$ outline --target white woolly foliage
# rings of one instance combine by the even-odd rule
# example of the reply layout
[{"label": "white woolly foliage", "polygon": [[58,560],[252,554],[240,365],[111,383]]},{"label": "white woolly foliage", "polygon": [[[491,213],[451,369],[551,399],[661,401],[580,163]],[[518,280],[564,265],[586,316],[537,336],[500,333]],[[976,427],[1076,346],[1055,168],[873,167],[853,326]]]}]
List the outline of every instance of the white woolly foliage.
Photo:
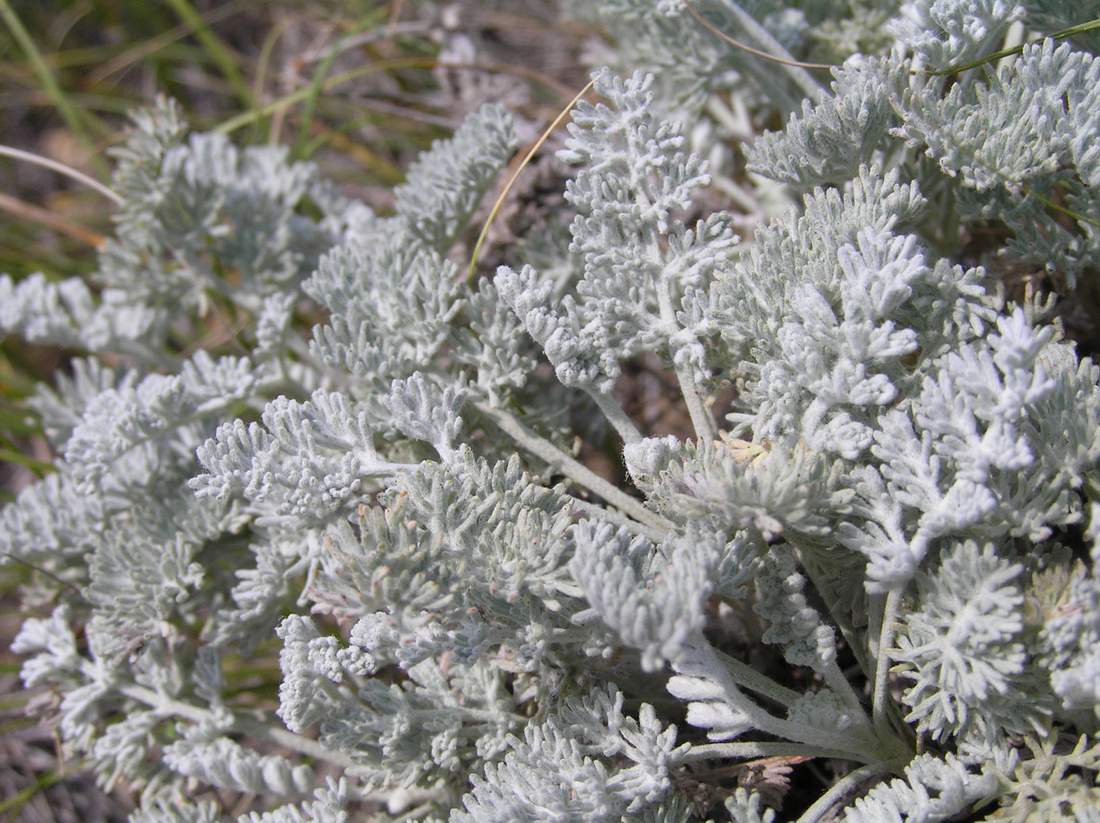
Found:
[{"label": "white woolly foliage", "polygon": [[975,774],[961,761],[949,754],[943,760],[931,754],[917,756],[905,769],[904,777],[879,784],[846,811],[845,823],[880,823],[887,820],[904,821],[908,823],[936,823],[953,819],[971,807],[976,807],[996,791],[996,776],[987,773]]},{"label": "white woolly foliage", "polygon": [[[905,3],[889,28],[898,39],[892,56],[876,59],[861,58],[834,71],[833,95],[820,101],[804,102],[802,116],[791,116],[783,131],[765,135],[749,151],[750,167],[761,175],[805,187],[825,182],[840,184],[854,176],[855,164],[905,150],[931,158],[952,181],[960,215],[969,221],[1002,221],[1012,232],[1003,251],[1029,264],[1042,266],[1072,286],[1081,270],[1095,265],[1100,248],[1096,224],[1097,151],[1093,147],[1097,124],[1096,91],[1100,62],[1093,54],[1050,39],[1025,46],[1021,54],[997,68],[985,67],[962,72],[948,89],[943,75],[997,48],[1011,23],[1026,16],[1026,5],[1002,0],[916,0]],[[1065,192],[1068,210],[1051,202]],[[1074,227],[1068,230],[1058,215],[1070,216]],[[924,174],[933,185],[943,185],[932,175]],[[1044,12],[1036,11],[1037,22],[1045,20]]]},{"label": "white woolly foliage", "polygon": [[910,578],[934,540],[951,535],[980,534],[987,539],[1022,536],[1038,542],[1048,537],[1054,527],[1080,521],[1080,499],[1075,492],[1100,453],[1096,422],[1100,407],[1096,368],[1088,359],[1078,362],[1067,345],[1054,341],[1054,328],[1034,328],[1020,309],[997,319],[997,333],[964,345],[940,359],[923,381],[909,412],[895,408],[880,417],[872,453],[879,463],[860,469],[855,510],[864,524],[844,523],[839,532],[843,544],[869,556],[869,589],[892,589]]},{"label": "white woolly foliage", "polygon": [[183,775],[213,786],[269,795],[295,796],[308,793],[315,779],[311,769],[303,765],[295,766],[282,757],[258,754],[224,737],[205,738],[201,735],[181,740],[165,748],[164,759],[168,766]]},{"label": "white woolly foliage", "polygon": [[605,71],[594,74],[594,87],[611,105],[578,103],[561,158],[582,168],[567,185],[566,197],[578,212],[571,225],[572,251],[583,259],[584,275],[575,293],[563,299],[560,310],[549,304],[553,288],[529,266],[517,273],[507,267],[500,267],[494,285],[530,334],[542,346],[562,383],[606,396],[620,372],[619,360],[645,348],[662,352],[696,382],[710,375],[705,356],[686,309],[697,289],[710,278],[736,240],[724,215],[718,214],[689,228],[674,216],[691,205],[692,191],[709,181],[703,161],[683,149],[685,140],[679,125],[655,120],[650,113],[652,78],[638,73],[625,82]]},{"label": "white woolly foliage", "polygon": [[329,323],[314,330],[310,346],[320,360],[363,381],[377,381],[383,384],[427,365],[447,339],[451,322],[461,307],[460,296],[462,291],[455,266],[441,259],[438,254],[414,244],[394,225],[365,238],[353,237],[328,253],[304,288],[307,293],[332,311]]},{"label": "white woolly foliage", "polygon": [[76,638],[68,625],[69,613],[65,606],[59,606],[48,619],[30,618],[24,622],[11,647],[13,652],[23,655],[34,654],[22,664],[21,675],[25,683],[31,687],[38,686],[55,678],[59,673],[79,671],[81,661],[77,651]]},{"label": "white woolly foliage", "polygon": [[728,440],[714,445],[673,442],[651,438],[627,446],[623,451],[628,469],[656,506],[674,520],[703,521],[714,531],[725,534],[745,533],[759,542],[771,541],[786,533],[810,537],[822,534],[827,522],[822,512],[843,510],[846,493],[835,494],[826,461],[817,460],[799,448],[790,453],[784,447],[769,451]]},{"label": "white woolly foliage", "polygon": [[[1042,626],[1042,639],[1047,649],[1051,687],[1066,709],[1093,709],[1100,701],[1100,598],[1100,583],[1094,568],[1093,574],[1087,577],[1082,571],[1072,577],[1068,594]],[[1094,541],[1097,526],[1100,522],[1094,503],[1090,527]]]},{"label": "white woolly foliage", "polygon": [[[670,694],[687,704],[687,724],[706,731],[709,740],[726,740],[737,737],[752,727],[752,722],[743,711],[729,701],[722,685],[702,674],[676,674],[669,679],[667,687]],[[697,661],[684,654],[684,662],[690,665],[689,673],[695,671]]]},{"label": "white woolly foliage", "polygon": [[333,513],[349,507],[369,478],[390,475],[401,467],[383,460],[374,449],[366,411],[355,410],[344,395],[318,390],[305,404],[282,396],[266,404],[259,423],[244,424],[240,419],[220,425],[215,436],[198,448],[197,455],[206,471],[190,483],[198,495],[225,499],[233,495],[245,498],[260,518],[280,522],[297,520],[311,524],[323,522]]},{"label": "white woolly foliage", "polygon": [[[496,104],[481,108],[412,165],[387,217],[343,196],[279,147],[236,148],[224,135],[189,134],[177,106],[161,101],[116,151],[117,226],[88,281],[0,275],[0,331],[80,355],[28,400],[55,455],[53,470],[0,511],[0,564],[20,571],[25,619],[12,649],[71,760],[87,763],[102,784],[141,791],[136,823],[219,822],[245,792],[239,823],[419,819],[434,823],[774,821],[776,805],[811,756],[839,779],[806,816],[873,823],[949,820],[988,807],[996,819],[1052,819],[1056,810],[1097,808],[1095,719],[1100,700],[1100,548],[1081,544],[1078,529],[1100,490],[1100,368],[1074,350],[1044,297],[1009,304],[1003,276],[1040,271],[1062,289],[1097,267],[1099,65],[1094,34],[1032,43],[996,66],[960,66],[999,47],[1012,21],[1041,34],[1071,22],[1050,0],[930,0],[822,3],[597,0],[583,11],[623,39],[622,60],[678,63],[662,75],[593,73],[596,102],[578,102],[558,156],[568,167],[564,205],[514,246],[490,244],[495,277],[462,277],[479,209],[517,145],[509,116]],[[815,58],[860,52],[834,70],[832,86],[786,58]],[[234,351],[209,339],[212,307],[242,328]],[[732,47],[708,26],[786,61],[776,63]],[[786,124],[744,150],[762,123]]]},{"label": "white woolly foliage", "polygon": [[783,646],[785,659],[793,665],[808,666],[820,670],[836,659],[835,633],[832,627],[823,623],[820,614],[807,604],[803,591],[807,580],[797,572],[796,560],[789,551],[774,549],[756,565],[755,583],[757,591],[757,599],[754,605],[756,612],[767,620],[769,626],[762,637],[763,641]]},{"label": "white woolly foliage", "polygon": [[459,231],[465,228],[485,189],[491,184],[515,147],[516,140],[510,115],[499,105],[487,105],[468,117],[450,139],[438,141],[409,169],[405,183],[395,189],[398,215],[403,218],[416,238],[430,248],[444,252],[452,246]]},{"label": "white woolly foliage", "polygon": [[[643,538],[633,538],[622,528],[616,531],[608,524],[583,520],[574,530],[575,555],[569,566],[575,579],[582,588],[593,612],[618,633],[625,644],[640,650],[642,668],[652,671],[677,658],[686,642],[701,631],[704,621],[703,604],[711,588],[709,571],[716,565],[717,549],[705,541],[670,541],[657,548]],[[576,619],[583,622],[587,614],[583,612]]]},{"label": "white woolly foliage", "polygon": [[899,45],[916,53],[924,65],[938,68],[976,58],[996,48],[1010,24],[1024,16],[1024,5],[1010,0],[909,0],[902,4],[897,17],[890,24],[891,33],[897,38]]},{"label": "white woolly foliage", "polygon": [[211,802],[193,803],[180,798],[162,796],[145,802],[140,809],[130,815],[128,823],[221,823],[224,819],[220,814],[217,805]]},{"label": "white woolly foliage", "polygon": [[748,148],[748,168],[756,173],[784,182],[808,187],[814,185],[853,178],[861,165],[871,161],[895,119],[889,97],[891,89],[890,74],[897,72],[897,66],[881,60],[867,60],[833,69],[832,99],[815,107],[808,99],[802,102],[801,114],[791,114],[784,131],[767,133]]},{"label": "white woolly foliage", "polygon": [[[613,821],[623,819],[623,813],[638,810],[667,792],[670,766],[675,765],[679,751],[674,748],[675,727],[663,728],[649,704],[642,704],[638,721],[622,714],[622,695],[614,690],[595,689],[589,697],[564,700],[558,711],[542,722],[528,724],[522,738],[509,738],[509,751],[500,762],[486,766],[484,776],[471,778],[474,788],[463,800],[463,809],[450,814],[452,823],[504,823],[508,821]],[[618,758],[632,765],[615,768],[604,762],[609,758]]]},{"label": "white woolly foliage", "polygon": [[1050,708],[1030,686],[1026,672],[1027,654],[1021,637],[1023,630],[1023,597],[1015,582],[1023,568],[997,556],[991,544],[980,548],[971,540],[946,548],[936,574],[919,577],[920,605],[906,616],[898,641],[896,669],[910,685],[901,697],[910,710],[906,719],[935,740],[957,737],[977,746],[995,744],[998,734],[1046,734]]},{"label": "white woolly foliage", "polygon": [[118,485],[119,467],[134,483],[155,473],[159,462],[174,450],[192,451],[196,438],[194,424],[220,413],[258,390],[264,375],[245,358],[226,357],[215,361],[203,350],[183,364],[178,375],[150,374],[137,383],[103,390],[88,401],[81,417],[65,444],[64,456],[84,490],[99,486],[114,491]]},{"label": "white woolly foliage", "polygon": [[287,805],[270,812],[261,813],[253,812],[243,815],[237,819],[237,823],[347,823],[351,819],[346,808],[349,798],[349,788],[344,780],[335,781],[330,778],[327,786],[318,788],[314,793],[314,799],[297,805]]},{"label": "white woolly foliage", "polygon": [[462,419],[458,414],[465,399],[465,393],[450,386],[442,390],[426,381],[421,373],[417,372],[406,380],[393,380],[390,393],[382,402],[392,415],[392,425],[408,437],[432,443],[444,463],[453,459],[456,441],[462,425]]},{"label": "white woolly foliage", "polygon": [[758,794],[739,787],[725,802],[725,807],[734,823],[772,823],[775,819],[775,810],[766,807],[762,808],[763,798]]}]

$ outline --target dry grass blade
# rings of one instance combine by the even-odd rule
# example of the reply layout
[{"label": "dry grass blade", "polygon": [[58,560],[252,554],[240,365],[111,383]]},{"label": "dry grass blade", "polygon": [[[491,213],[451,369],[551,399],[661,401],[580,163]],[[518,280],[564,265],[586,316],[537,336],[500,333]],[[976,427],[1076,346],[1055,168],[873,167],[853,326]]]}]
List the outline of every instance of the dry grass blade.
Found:
[{"label": "dry grass blade", "polygon": [[5,156],[44,167],[77,181],[89,187],[111,200],[117,205],[121,205],[123,201],[119,195],[103,184],[78,170],[50,158],[10,146],[0,145],[0,156]]},{"label": "dry grass blade", "polygon": [[719,29],[703,17],[693,5],[685,0],[684,4],[690,15],[702,26],[728,44],[753,55],[777,63],[794,67],[821,70],[830,70],[835,67],[834,65],[791,60],[773,55],[737,40]]},{"label": "dry grass blade", "polygon": [[477,261],[482,247],[490,229],[503,203],[519,176],[531,161],[535,155],[573,108],[593,86],[595,79],[587,83],[559,113],[531,147],[510,177],[495,202],[478,236],[467,270],[467,282],[472,283],[475,276]]}]

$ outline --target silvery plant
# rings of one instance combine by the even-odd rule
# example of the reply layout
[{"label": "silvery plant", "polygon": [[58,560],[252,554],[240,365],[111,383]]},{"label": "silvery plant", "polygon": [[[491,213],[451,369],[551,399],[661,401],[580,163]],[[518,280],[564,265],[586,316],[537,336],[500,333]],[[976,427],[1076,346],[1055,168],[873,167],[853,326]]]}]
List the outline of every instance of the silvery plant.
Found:
[{"label": "silvery plant", "polygon": [[[1100,66],[1092,33],[1064,34],[1066,3],[954,0],[875,3],[834,4],[833,40],[869,45],[823,76],[799,66],[768,64],[713,37],[700,46],[692,100],[666,96],[667,76],[597,70],[594,103],[578,103],[558,158],[567,165],[568,249],[547,225],[498,255],[509,264],[468,278],[462,259],[478,209],[518,146],[509,113],[488,104],[418,159],[385,216],[348,199],[279,147],[238,148],[220,134],[192,134],[170,101],[135,116],[131,138],[115,152],[116,227],[90,279],[0,278],[0,331],[80,353],[30,400],[56,453],[56,469],[0,512],[2,560],[35,570],[23,592],[27,616],[15,644],[38,712],[56,726],[67,755],[139,796],[134,823],[417,820],[483,823],[513,821],[809,821],[1100,820],[1100,476],[1100,369],[1065,339],[1050,299],[1010,293],[998,268],[1031,264],[1073,300],[1072,286],[1100,270]],[[654,42],[695,42],[695,15],[769,53],[801,54],[819,5],[605,1],[591,7]],[[744,149],[757,193],[784,188],[793,206],[744,230],[743,214],[716,210],[711,169],[688,144],[694,121],[739,109],[749,123],[785,123]],[[667,378],[683,417],[677,434],[658,434],[623,393],[642,362]],[[981,221],[1001,228],[981,262],[960,255],[959,234]],[[999,63],[965,66],[1000,48],[1013,25],[1027,44]],[[604,451],[618,464],[598,474],[590,455]]]}]

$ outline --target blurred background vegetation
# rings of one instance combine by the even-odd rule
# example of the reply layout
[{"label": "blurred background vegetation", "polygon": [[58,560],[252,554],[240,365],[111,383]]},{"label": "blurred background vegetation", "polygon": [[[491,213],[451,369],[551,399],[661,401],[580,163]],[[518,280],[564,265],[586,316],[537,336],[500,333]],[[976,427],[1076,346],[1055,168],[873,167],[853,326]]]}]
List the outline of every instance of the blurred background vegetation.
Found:
[{"label": "blurred background vegetation", "polygon": [[[594,43],[597,32],[562,20],[556,0],[463,0],[456,2],[329,0],[0,0],[0,269],[17,279],[38,270],[55,279],[91,273],[97,265],[95,249],[112,230],[110,201],[89,186],[16,154],[25,152],[110,183],[111,149],[125,137],[129,114],[165,93],[181,103],[195,130],[221,129],[243,143],[284,145],[295,159],[313,161],[339,188],[384,212],[392,189],[417,153],[455,128],[464,115],[488,100],[501,102],[517,115],[522,139],[528,143],[588,79],[581,51]],[[51,821],[125,820],[129,802],[123,791],[104,797],[76,764],[61,763],[51,729],[35,725],[24,713],[29,703],[49,696],[21,690],[16,657],[7,650],[20,622],[12,593],[29,571],[8,566],[0,583],[0,820]],[[0,505],[9,501],[20,488],[51,470],[49,451],[23,398],[66,361],[67,353],[0,339]],[[526,185],[539,186],[537,171]]]}]

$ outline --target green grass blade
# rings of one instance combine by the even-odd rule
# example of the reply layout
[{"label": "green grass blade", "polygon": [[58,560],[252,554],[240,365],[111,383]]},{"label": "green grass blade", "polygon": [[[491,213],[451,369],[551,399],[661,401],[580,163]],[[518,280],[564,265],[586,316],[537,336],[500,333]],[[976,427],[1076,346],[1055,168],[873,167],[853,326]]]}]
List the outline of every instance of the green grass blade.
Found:
[{"label": "green grass blade", "polygon": [[[296,159],[304,159],[309,156],[310,150],[318,145],[311,132],[317,101],[324,89],[324,84],[336,57],[341,52],[340,41],[336,41],[327,51],[314,72],[309,88],[309,95],[304,101],[298,133],[290,155]],[[382,21],[388,14],[383,7],[366,16],[355,25],[347,36],[352,36]]]},{"label": "green grass blade", "polygon": [[[87,130],[84,116],[72,103],[61,88],[56,78],[32,38],[7,0],[0,0],[0,15],[29,62],[41,86],[56,107],[69,129],[93,153],[96,147]],[[102,159],[93,154],[93,161],[100,172],[105,172],[105,165]]]},{"label": "green grass blade", "polygon": [[304,159],[308,157],[307,148],[311,141],[311,131],[313,116],[318,98],[322,92],[325,80],[329,73],[336,55],[336,49],[330,49],[318,65],[314,73],[309,89],[309,94],[304,100],[298,132],[291,154],[292,159]]},{"label": "green grass blade", "polygon": [[59,782],[63,777],[57,772],[50,771],[43,774],[36,779],[35,783],[16,793],[0,803],[0,815],[7,815],[18,811],[40,792]]},{"label": "green grass blade", "polygon": [[[931,76],[944,76],[964,72],[999,60],[1006,57],[1022,53],[1023,49],[1032,43],[1021,43],[1021,44],[994,52],[972,61],[950,66],[944,69],[926,72]],[[1100,29],[1100,17],[1060,30],[1049,35],[1050,39],[1059,40]]]},{"label": "green grass blade", "polygon": [[166,0],[181,22],[192,30],[202,46],[206,49],[211,59],[225,78],[233,92],[245,109],[253,109],[255,104],[251,89],[242,74],[234,56],[227,46],[222,42],[188,0]]},{"label": "green grass blade", "polygon": [[[352,69],[329,77],[323,81],[321,91],[325,92],[356,79],[380,72],[404,68],[433,68],[439,63],[435,58],[414,57],[385,60]],[[227,119],[215,128],[215,132],[227,134],[306,100],[312,95],[310,86],[295,91],[271,102]]]},{"label": "green grass blade", "polygon": [[13,449],[0,447],[0,462],[7,462],[21,465],[33,472],[38,478],[43,478],[47,473],[52,473],[55,469],[52,464],[32,458]]}]

